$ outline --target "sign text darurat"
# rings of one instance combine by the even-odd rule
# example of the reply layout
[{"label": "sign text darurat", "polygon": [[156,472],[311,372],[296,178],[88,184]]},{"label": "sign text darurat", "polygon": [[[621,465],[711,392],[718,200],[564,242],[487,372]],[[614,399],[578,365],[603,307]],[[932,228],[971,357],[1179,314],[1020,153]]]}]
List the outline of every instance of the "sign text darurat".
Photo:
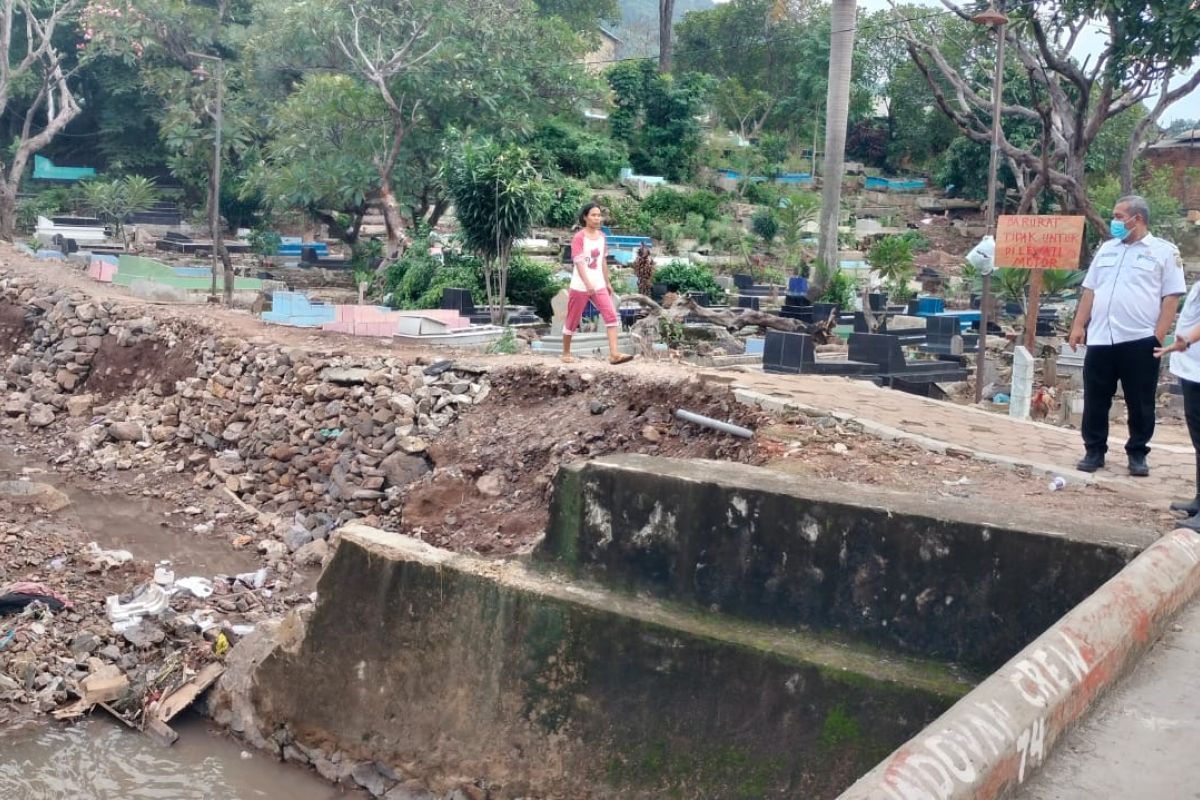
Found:
[{"label": "sign text darurat", "polygon": [[1039,269],[1078,269],[1084,234],[1085,219],[1081,216],[1061,216],[1011,215],[999,217],[998,223],[995,258],[995,265],[1002,268]]}]

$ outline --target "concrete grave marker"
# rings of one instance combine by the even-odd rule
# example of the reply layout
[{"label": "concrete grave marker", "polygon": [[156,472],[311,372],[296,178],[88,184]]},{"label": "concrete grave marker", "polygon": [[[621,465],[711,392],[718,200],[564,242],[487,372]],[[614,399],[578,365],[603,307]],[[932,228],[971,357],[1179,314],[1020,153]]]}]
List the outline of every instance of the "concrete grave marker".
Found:
[{"label": "concrete grave marker", "polygon": [[564,289],[555,295],[551,302],[552,314],[552,321],[551,336],[561,336],[567,312],[569,293]]},{"label": "concrete grave marker", "polygon": [[1012,388],[1010,399],[1009,413],[1010,417],[1018,419],[1029,419],[1033,388],[1035,361],[1026,347],[1018,345],[1014,352],[1014,362],[1012,376]]}]

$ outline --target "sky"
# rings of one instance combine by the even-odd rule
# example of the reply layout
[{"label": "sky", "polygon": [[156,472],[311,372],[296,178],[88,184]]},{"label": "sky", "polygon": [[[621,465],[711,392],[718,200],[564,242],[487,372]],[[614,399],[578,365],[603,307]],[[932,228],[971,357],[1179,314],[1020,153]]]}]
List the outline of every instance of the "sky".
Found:
[{"label": "sky", "polygon": [[[1196,90],[1170,107],[1160,120],[1160,124],[1166,126],[1176,118],[1200,119],[1200,90]],[[1106,31],[1090,25],[1077,46],[1078,56],[1083,59],[1087,54],[1100,51],[1104,46],[1106,38]],[[857,0],[860,13],[870,13],[888,8],[888,0]],[[944,9],[943,4],[937,0],[906,0],[906,2]],[[713,0],[719,3],[728,0]]]}]

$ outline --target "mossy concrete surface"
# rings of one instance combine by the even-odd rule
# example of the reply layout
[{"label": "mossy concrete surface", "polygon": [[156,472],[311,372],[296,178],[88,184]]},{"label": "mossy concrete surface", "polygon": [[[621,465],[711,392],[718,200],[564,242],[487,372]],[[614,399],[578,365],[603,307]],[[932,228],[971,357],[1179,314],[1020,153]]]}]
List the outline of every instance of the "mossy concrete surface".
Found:
[{"label": "mossy concrete surface", "polygon": [[996,668],[1117,572],[1138,553],[1135,547],[1017,521],[1029,517],[1016,505],[1009,520],[941,509],[927,499],[865,487],[798,479],[766,469],[732,463],[622,455],[566,466],[557,473],[547,535],[536,551],[536,559],[566,568],[571,574],[596,576],[608,585],[633,589],[759,622],[833,630],[926,657],[948,659],[989,671]]},{"label": "mossy concrete surface", "polygon": [[268,737],[285,727],[297,743],[399,767],[434,789],[469,777],[488,787],[492,798],[833,798],[859,775],[968,692],[976,681],[941,664],[875,652],[823,638],[786,632],[656,600],[627,596],[532,571],[520,562],[495,562],[442,551],[407,537],[354,524],[343,527],[336,553],[321,577],[315,609],[302,639],[276,648],[259,666],[251,690],[260,730]]}]

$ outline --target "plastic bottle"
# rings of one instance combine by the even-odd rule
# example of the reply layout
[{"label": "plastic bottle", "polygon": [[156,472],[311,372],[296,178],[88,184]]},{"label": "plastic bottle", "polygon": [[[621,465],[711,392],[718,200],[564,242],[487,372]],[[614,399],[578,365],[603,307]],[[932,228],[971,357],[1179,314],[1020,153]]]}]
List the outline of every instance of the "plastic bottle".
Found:
[{"label": "plastic bottle", "polygon": [[1066,480],[1061,476],[1055,476],[1048,486],[1049,491],[1053,492],[1064,488],[1067,484]]}]

